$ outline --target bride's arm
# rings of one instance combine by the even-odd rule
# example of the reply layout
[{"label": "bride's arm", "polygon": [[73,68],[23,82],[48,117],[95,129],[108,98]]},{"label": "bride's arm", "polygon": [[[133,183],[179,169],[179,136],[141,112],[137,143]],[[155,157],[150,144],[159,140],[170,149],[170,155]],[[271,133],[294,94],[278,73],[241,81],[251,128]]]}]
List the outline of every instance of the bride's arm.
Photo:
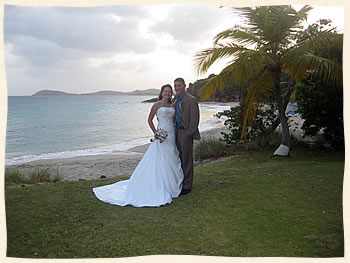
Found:
[{"label": "bride's arm", "polygon": [[158,108],[158,104],[156,102],[152,107],[148,117],[148,123],[150,127],[154,134],[156,133],[156,131],[153,121],[153,119],[155,115]]}]

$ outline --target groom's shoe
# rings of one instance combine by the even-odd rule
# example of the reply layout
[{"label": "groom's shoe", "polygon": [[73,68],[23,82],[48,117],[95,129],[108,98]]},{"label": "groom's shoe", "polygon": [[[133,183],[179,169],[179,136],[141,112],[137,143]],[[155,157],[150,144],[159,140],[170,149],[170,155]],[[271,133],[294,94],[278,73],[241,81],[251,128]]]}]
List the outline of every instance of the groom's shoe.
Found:
[{"label": "groom's shoe", "polygon": [[181,193],[179,194],[181,195],[185,195],[187,194],[192,190],[188,189],[182,189]]}]

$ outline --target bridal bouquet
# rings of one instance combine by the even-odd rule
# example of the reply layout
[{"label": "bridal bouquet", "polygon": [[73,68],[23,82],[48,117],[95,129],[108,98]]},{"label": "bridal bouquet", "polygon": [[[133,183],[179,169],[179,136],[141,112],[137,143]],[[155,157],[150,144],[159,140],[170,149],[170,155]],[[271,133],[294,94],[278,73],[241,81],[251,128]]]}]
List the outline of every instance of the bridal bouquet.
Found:
[{"label": "bridal bouquet", "polygon": [[164,142],[168,135],[167,131],[164,130],[160,128],[156,130],[155,136],[156,138],[152,138],[151,141],[152,142],[156,140],[157,139],[161,142],[160,143]]}]

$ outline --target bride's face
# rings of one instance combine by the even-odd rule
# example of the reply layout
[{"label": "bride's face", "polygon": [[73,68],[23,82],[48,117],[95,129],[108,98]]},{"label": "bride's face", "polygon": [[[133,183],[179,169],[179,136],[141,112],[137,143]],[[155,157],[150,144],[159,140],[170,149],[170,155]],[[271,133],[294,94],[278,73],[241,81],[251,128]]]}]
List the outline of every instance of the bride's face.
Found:
[{"label": "bride's face", "polygon": [[172,89],[167,87],[167,88],[164,89],[162,95],[163,98],[168,99],[172,97],[173,93],[172,94]]}]

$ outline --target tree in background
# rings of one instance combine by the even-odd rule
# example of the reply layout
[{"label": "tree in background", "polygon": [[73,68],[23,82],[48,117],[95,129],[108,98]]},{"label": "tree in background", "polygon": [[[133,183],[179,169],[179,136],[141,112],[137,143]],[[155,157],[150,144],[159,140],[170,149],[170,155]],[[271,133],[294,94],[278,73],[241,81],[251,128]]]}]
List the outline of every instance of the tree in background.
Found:
[{"label": "tree in background", "polygon": [[[326,141],[336,148],[344,147],[343,105],[343,86],[338,84],[323,80],[321,76],[315,74],[308,77],[296,86],[296,100],[298,104],[298,111],[303,119],[305,120],[302,127],[306,136],[314,136],[320,132]],[[341,45],[336,46],[334,44],[331,49],[327,46],[318,48],[315,52],[321,56],[326,57],[338,63],[342,64],[342,53],[343,49]],[[310,25],[301,38],[308,38],[313,35],[317,35],[321,31],[326,29],[331,31],[335,34],[337,34],[336,29],[331,27],[331,21],[323,19],[317,22],[317,23]]]},{"label": "tree in background", "polygon": [[297,85],[296,92],[296,100],[298,104],[298,112],[305,121],[301,127],[305,136],[314,136],[320,132],[326,142],[330,143],[334,148],[344,147],[344,137],[343,114],[343,93],[342,86],[336,86],[332,83],[327,82],[315,77],[309,77],[300,84]]},{"label": "tree in background", "polygon": [[[214,38],[213,47],[199,52],[194,56],[198,73],[205,73],[215,62],[224,58],[231,58],[231,62],[216,76],[209,79],[201,90],[201,97],[206,100],[217,89],[233,82],[247,87],[242,103],[242,130],[241,139],[243,140],[248,126],[252,125],[255,120],[256,110],[266,97],[273,96],[276,103],[282,130],[282,141],[280,147],[274,153],[278,155],[288,155],[290,144],[290,134],[287,119],[285,112],[291,95],[297,82],[301,82],[308,74],[316,73],[325,80],[342,83],[342,65],[319,55],[313,51],[325,45],[329,47],[342,44],[342,38],[338,39],[336,34],[325,30],[311,35],[301,34],[303,28],[301,23],[306,20],[308,12],[313,8],[307,5],[297,11],[290,6],[285,5],[281,6],[270,6],[239,8],[232,9],[245,19],[246,27],[238,25],[220,33]],[[286,82],[281,81],[282,73],[286,73],[289,78]],[[283,93],[283,85],[285,85]]]}]

